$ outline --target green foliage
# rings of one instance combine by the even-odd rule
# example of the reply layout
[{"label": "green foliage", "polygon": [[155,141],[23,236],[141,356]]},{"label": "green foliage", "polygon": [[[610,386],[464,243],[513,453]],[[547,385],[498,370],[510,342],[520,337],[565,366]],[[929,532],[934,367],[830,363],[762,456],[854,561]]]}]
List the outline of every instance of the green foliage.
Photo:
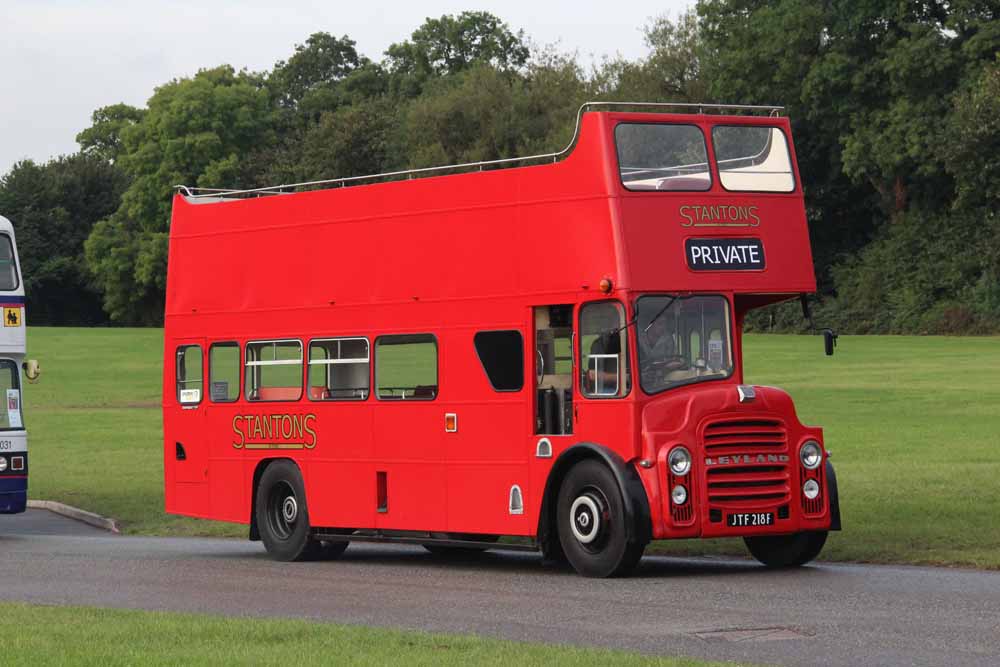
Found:
[{"label": "green foliage", "polygon": [[[752,102],[786,102],[793,122],[820,287],[828,295],[822,314],[851,332],[958,331],[995,330],[998,321],[990,306],[997,272],[990,262],[990,224],[1000,188],[995,156],[999,141],[996,64],[1000,43],[1000,9],[992,2],[904,3],[888,0],[816,3],[805,0],[702,0],[698,6],[704,44],[703,69],[713,96]],[[753,319],[754,326],[764,325],[764,314]]]},{"label": "green foliage", "polygon": [[84,261],[83,246],[96,221],[114,212],[128,180],[121,169],[111,164],[102,156],[84,153],[53,160],[42,166],[29,161],[18,162],[0,181],[0,212],[14,222],[30,321],[35,324],[78,325],[105,323],[107,319],[100,307],[100,295],[92,286]]},{"label": "green foliage", "polygon": [[644,40],[650,51],[649,57],[638,61],[630,61],[619,58],[606,61],[595,78],[604,96],[622,100],[637,101],[708,102],[707,82],[702,74],[703,44],[696,10],[692,8],[682,14],[673,22],[666,15],[655,19],[644,29]]},{"label": "green foliage", "polygon": [[360,67],[368,63],[367,59],[360,57],[355,48],[355,42],[347,36],[338,39],[326,33],[313,33],[304,45],[296,45],[294,54],[287,62],[279,60],[268,80],[269,87],[282,106],[292,107],[307,106],[314,112],[332,108],[328,104],[336,99],[337,85]]},{"label": "green foliage", "polygon": [[96,109],[92,115],[92,126],[78,133],[76,140],[81,148],[81,152],[109,162],[116,162],[122,150],[122,134],[126,128],[133,126],[142,120],[145,110],[135,108],[125,104],[117,104]]},{"label": "green foliage", "polygon": [[164,301],[168,227],[173,186],[185,183],[206,187],[230,186],[253,182],[241,158],[274,141],[274,111],[262,77],[225,66],[200,72],[193,78],[172,81],[156,90],[141,121],[122,130],[119,165],[133,179],[114,214],[98,223],[86,244],[86,259],[104,296],[104,307],[113,320],[123,323],[150,324],[161,321]]},{"label": "green foliage", "polygon": [[424,24],[412,33],[410,40],[393,44],[386,50],[387,66],[392,76],[393,90],[402,97],[416,97],[429,79],[460,73],[474,64],[485,65],[502,72],[516,71],[529,61],[530,51],[524,40],[523,30],[515,33],[497,17],[487,12],[467,11],[456,16],[446,15],[436,19],[427,19]]}]

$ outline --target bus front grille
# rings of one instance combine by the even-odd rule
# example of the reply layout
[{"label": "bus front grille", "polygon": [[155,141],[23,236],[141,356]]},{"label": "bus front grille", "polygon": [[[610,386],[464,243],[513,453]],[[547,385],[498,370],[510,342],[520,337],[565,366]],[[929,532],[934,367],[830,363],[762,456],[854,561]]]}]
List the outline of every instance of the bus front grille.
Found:
[{"label": "bus front grille", "polygon": [[709,505],[713,507],[741,507],[777,505],[788,501],[790,497],[790,476],[787,433],[783,422],[771,419],[743,419],[719,418],[706,424],[702,432],[702,441],[706,459],[706,482]]}]

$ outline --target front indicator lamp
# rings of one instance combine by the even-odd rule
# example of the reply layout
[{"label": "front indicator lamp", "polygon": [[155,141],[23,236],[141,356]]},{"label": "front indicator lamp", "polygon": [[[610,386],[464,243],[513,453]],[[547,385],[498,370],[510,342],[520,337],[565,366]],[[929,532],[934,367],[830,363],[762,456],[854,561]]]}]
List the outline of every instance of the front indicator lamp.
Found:
[{"label": "front indicator lamp", "polygon": [[803,495],[809,500],[813,500],[818,497],[820,490],[818,482],[813,479],[808,479],[803,486]]},{"label": "front indicator lamp", "polygon": [[811,440],[804,443],[800,449],[800,460],[802,464],[806,469],[813,470],[817,469],[820,465],[822,461],[822,451],[819,445],[816,441]]},{"label": "front indicator lamp", "polygon": [[687,501],[688,495],[687,489],[682,485],[678,484],[673,489],[671,493],[671,499],[675,505],[683,505]]},{"label": "front indicator lamp", "polygon": [[684,446],[679,446],[670,451],[668,458],[668,464],[672,473],[677,476],[684,476],[690,471],[691,465],[691,456],[688,450]]}]

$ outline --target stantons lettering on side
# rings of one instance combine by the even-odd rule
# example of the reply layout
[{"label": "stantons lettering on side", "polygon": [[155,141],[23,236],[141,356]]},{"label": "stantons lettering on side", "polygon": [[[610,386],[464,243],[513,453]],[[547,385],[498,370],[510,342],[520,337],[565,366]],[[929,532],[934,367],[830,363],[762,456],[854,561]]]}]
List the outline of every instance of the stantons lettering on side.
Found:
[{"label": "stantons lettering on side", "polygon": [[235,438],[232,444],[235,449],[313,449],[317,443],[317,435],[315,429],[316,414],[286,414],[234,415],[232,426]]}]

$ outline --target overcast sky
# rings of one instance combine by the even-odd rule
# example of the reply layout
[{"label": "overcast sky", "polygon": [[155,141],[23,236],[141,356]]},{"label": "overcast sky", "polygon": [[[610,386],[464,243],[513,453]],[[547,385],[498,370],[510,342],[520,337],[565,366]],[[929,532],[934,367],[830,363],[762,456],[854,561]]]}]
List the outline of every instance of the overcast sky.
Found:
[{"label": "overcast sky", "polygon": [[539,45],[555,45],[562,52],[577,52],[584,63],[615,53],[634,60],[647,54],[641,31],[651,18],[666,14],[677,16],[692,0],[642,0],[614,3],[570,1],[508,0],[501,2],[427,0],[423,2],[369,1],[156,0],[0,0],[0,176],[18,160],[28,158],[39,161],[76,151],[75,135],[90,124],[92,110],[119,102],[143,107],[156,86],[175,78],[191,76],[199,69],[225,63],[254,70],[270,69],[277,60],[287,59],[312,32],[322,31],[356,40],[358,52],[378,61],[389,44],[404,40],[427,18],[469,10],[488,10]]}]

